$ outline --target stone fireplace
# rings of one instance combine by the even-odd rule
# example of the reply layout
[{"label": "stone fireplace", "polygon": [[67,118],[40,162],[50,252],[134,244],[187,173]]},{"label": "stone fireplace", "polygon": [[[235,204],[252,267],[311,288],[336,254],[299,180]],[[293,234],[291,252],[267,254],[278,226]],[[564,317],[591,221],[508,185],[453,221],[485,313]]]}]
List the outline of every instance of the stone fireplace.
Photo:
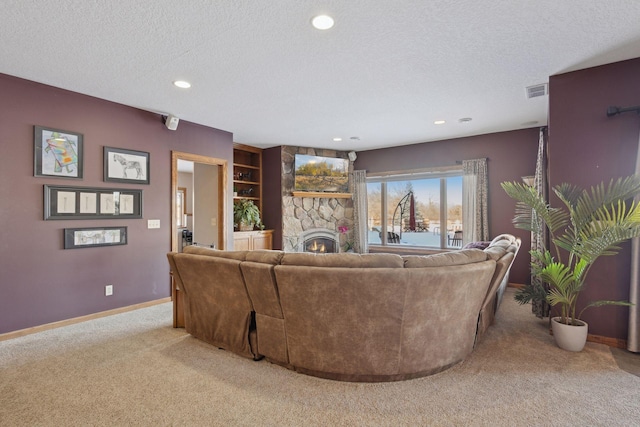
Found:
[{"label": "stone fireplace", "polygon": [[[291,194],[294,190],[294,172],[295,154],[302,154],[341,158],[348,158],[347,152],[312,148],[284,146],[281,151],[282,171],[282,249],[287,252],[305,251],[305,243],[311,238],[324,239],[315,242],[318,253],[322,243],[324,243],[326,252],[341,252],[341,248],[345,247],[348,241],[352,241],[354,221],[353,200],[349,198],[342,198],[332,197],[331,193],[317,197],[295,197]],[[348,231],[344,233],[339,233],[339,227],[345,227]],[[320,230],[324,230],[325,235],[314,234]],[[327,249],[334,242],[332,251]],[[350,172],[353,166],[350,161]],[[351,181],[348,188],[352,188]],[[309,242],[312,246],[314,242]]]},{"label": "stone fireplace", "polygon": [[300,237],[300,243],[298,249],[299,252],[328,253],[336,253],[340,252],[339,239],[339,233],[328,229],[311,229],[304,233]]}]

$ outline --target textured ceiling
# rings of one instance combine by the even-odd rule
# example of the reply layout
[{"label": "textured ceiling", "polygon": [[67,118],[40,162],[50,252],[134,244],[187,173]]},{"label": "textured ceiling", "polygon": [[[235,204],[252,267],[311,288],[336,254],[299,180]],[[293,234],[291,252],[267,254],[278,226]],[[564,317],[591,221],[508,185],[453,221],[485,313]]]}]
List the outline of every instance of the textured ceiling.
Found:
[{"label": "textured ceiling", "polygon": [[[4,0],[0,8],[0,72],[155,112],[175,115],[185,120],[232,132],[236,142],[263,147],[290,145],[359,150],[437,140],[544,125],[547,121],[548,96],[527,100],[524,87],[547,82],[550,75],[640,56],[640,0],[560,0],[441,0],[351,1],[263,0],[132,0]],[[336,23],[332,30],[318,31],[311,27],[310,19],[321,12],[332,15]],[[182,91],[171,84],[176,79],[189,80],[193,87]],[[458,119],[471,116],[472,122],[461,124]],[[447,120],[444,125],[433,125],[437,119]],[[343,143],[332,142],[333,137],[343,137]]]}]

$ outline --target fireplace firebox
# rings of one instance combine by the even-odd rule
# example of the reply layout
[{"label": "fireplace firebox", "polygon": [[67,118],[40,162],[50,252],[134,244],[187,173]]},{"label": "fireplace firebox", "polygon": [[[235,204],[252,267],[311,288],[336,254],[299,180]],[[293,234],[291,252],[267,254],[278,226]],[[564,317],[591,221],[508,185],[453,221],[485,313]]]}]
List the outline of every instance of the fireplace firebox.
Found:
[{"label": "fireplace firebox", "polygon": [[325,253],[339,253],[339,246],[338,241],[339,237],[338,233],[329,229],[315,229],[313,230],[309,230],[300,237],[299,252]]}]

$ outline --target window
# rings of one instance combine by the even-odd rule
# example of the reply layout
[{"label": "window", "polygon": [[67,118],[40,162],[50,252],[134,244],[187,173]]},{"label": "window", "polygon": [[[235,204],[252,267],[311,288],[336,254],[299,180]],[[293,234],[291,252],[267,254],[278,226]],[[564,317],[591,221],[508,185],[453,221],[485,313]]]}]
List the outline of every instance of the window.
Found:
[{"label": "window", "polygon": [[393,245],[438,248],[461,248],[463,227],[462,218],[462,170],[428,171],[392,175],[372,176],[367,178],[368,207],[368,244],[379,245]]},{"label": "window", "polygon": [[186,187],[179,187],[176,196],[176,224],[177,228],[187,228],[186,202]]}]

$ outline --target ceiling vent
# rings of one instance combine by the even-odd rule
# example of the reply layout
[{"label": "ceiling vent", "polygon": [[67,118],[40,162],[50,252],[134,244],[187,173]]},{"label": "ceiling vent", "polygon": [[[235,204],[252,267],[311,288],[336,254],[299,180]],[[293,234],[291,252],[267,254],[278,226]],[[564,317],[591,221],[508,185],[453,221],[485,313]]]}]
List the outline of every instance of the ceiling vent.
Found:
[{"label": "ceiling vent", "polygon": [[548,93],[548,85],[549,84],[545,83],[544,84],[540,84],[527,87],[526,88],[526,93],[527,99],[530,99],[538,97],[547,95]]}]

